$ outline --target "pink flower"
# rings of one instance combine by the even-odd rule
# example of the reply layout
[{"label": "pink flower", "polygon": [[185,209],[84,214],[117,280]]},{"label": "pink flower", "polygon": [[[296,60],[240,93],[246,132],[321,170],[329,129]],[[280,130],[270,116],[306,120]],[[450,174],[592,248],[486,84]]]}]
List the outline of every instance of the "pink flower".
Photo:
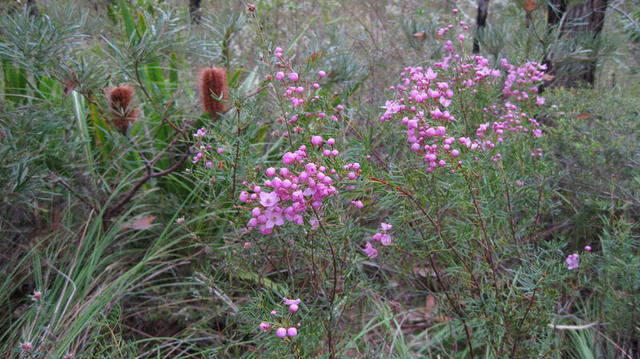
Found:
[{"label": "pink flower", "polygon": [[277,194],[274,192],[266,193],[268,192],[261,192],[260,195],[260,202],[262,206],[267,207],[271,207],[275,205],[279,202],[279,198]]},{"label": "pink flower", "polygon": [[351,204],[355,206],[357,208],[363,208],[364,206],[363,202],[358,200],[359,201],[351,201]]},{"label": "pink flower", "polygon": [[299,307],[297,304],[290,304],[288,310],[289,308],[289,311],[294,313],[298,311]]},{"label": "pink flower", "polygon": [[270,324],[266,322],[261,322],[259,326],[259,329],[264,332],[268,331],[271,327],[271,324]]},{"label": "pink flower", "polygon": [[285,338],[287,335],[287,329],[281,327],[276,330],[276,336],[280,337],[281,338]]},{"label": "pink flower", "polygon": [[324,140],[321,136],[312,136],[311,139],[311,143],[314,145],[319,147],[320,146],[323,144]]},{"label": "pink flower", "polygon": [[296,159],[296,157],[294,153],[288,152],[284,154],[282,160],[284,164],[289,165],[294,163]]},{"label": "pink flower", "polygon": [[271,177],[275,176],[276,172],[276,169],[272,167],[268,168],[267,168],[265,172],[266,176]]},{"label": "pink flower", "polygon": [[29,343],[27,340],[27,342],[21,343],[20,346],[22,351],[25,352],[31,352],[33,350],[33,346],[30,341]]},{"label": "pink flower", "polygon": [[198,152],[193,158],[192,163],[194,163],[194,164],[200,161],[200,160],[203,156],[202,152]]},{"label": "pink flower", "polygon": [[284,224],[284,217],[279,213],[272,211],[265,211],[265,215],[266,219],[265,228],[267,229],[271,229],[275,226],[280,226]]},{"label": "pink flower", "polygon": [[576,253],[575,253],[567,256],[565,261],[567,265],[567,269],[571,270],[578,269],[579,267],[579,255]]},{"label": "pink flower", "polygon": [[367,242],[363,251],[369,258],[373,259],[377,257],[378,256],[378,252],[377,251],[370,242]]},{"label": "pink flower", "polygon": [[383,231],[387,231],[392,229],[393,227],[394,226],[383,222],[381,222],[380,225],[381,230]]},{"label": "pink flower", "polygon": [[433,69],[429,67],[426,72],[425,75],[425,79],[430,81],[436,79],[437,75],[437,73],[432,70]]},{"label": "pink flower", "polygon": [[288,79],[293,82],[294,82],[298,81],[299,77],[297,73],[295,72],[291,72],[290,74],[289,72]]},{"label": "pink flower", "polygon": [[298,336],[297,335],[297,329],[295,327],[291,327],[287,329],[287,336],[292,337]]},{"label": "pink flower", "polygon": [[387,246],[391,245],[392,241],[392,239],[390,235],[386,233],[382,233],[380,237],[380,242],[383,246]]},{"label": "pink flower", "polygon": [[317,76],[321,78],[322,78],[326,76],[326,72],[322,70],[321,70],[317,72]]},{"label": "pink flower", "polygon": [[301,299],[300,298],[294,299],[296,300],[285,298],[283,298],[283,300],[284,304],[289,305],[297,305],[301,303]]},{"label": "pink flower", "polygon": [[584,250],[590,252],[592,249],[592,247],[588,245],[584,247]]},{"label": "pink flower", "polygon": [[392,115],[399,112],[403,109],[403,105],[396,101],[385,101],[385,106],[381,107],[386,110],[381,120],[388,119]]}]

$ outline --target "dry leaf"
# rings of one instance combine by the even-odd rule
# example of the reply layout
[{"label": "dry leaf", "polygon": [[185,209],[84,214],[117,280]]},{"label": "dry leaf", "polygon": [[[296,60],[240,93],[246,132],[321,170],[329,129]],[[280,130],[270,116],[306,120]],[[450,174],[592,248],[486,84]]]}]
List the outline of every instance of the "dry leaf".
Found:
[{"label": "dry leaf", "polygon": [[150,228],[156,217],[157,216],[150,215],[146,216],[140,217],[136,219],[129,223],[125,224],[121,227],[126,229],[143,230]]},{"label": "dry leaf", "polygon": [[431,273],[431,269],[427,267],[414,267],[413,271],[415,275],[422,277],[429,277]]},{"label": "dry leaf", "polygon": [[65,95],[69,95],[75,89],[75,85],[74,81],[70,80],[68,80],[65,84],[65,86],[63,92]]},{"label": "dry leaf", "polygon": [[434,315],[436,311],[436,299],[434,295],[428,294],[426,297],[425,302],[425,306],[427,315],[430,317]]},{"label": "dry leaf", "polygon": [[426,37],[426,33],[423,31],[415,33],[414,32],[413,36],[421,40],[424,40]]},{"label": "dry leaf", "polygon": [[438,316],[433,319],[437,322],[443,323],[441,322],[448,322],[452,319],[450,317],[446,316]]},{"label": "dry leaf", "polygon": [[320,58],[322,56],[322,52],[320,51],[316,52],[315,52],[310,55],[308,63],[315,63],[319,57]]},{"label": "dry leaf", "polygon": [[406,320],[411,323],[422,323],[426,322],[429,318],[429,316],[425,311],[421,310],[411,310],[413,311],[409,311],[406,315]]},{"label": "dry leaf", "polygon": [[546,81],[552,81],[555,77],[554,75],[548,74],[544,74],[542,77],[543,80]]},{"label": "dry leaf", "polygon": [[591,114],[587,113],[581,113],[576,116],[576,119],[580,120],[584,120],[590,118],[591,116]]}]

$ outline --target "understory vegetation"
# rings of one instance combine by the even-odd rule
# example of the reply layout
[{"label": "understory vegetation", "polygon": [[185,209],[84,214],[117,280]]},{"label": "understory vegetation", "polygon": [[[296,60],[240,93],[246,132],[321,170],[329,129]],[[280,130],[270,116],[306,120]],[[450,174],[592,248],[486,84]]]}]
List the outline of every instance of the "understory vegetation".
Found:
[{"label": "understory vegetation", "polygon": [[[638,358],[640,354],[640,94],[637,56],[640,52],[640,8],[631,1],[610,1],[603,33],[586,36],[547,24],[548,1],[492,1],[486,27],[477,30],[475,4],[450,1],[297,1],[43,0],[0,3],[0,354],[4,358]],[[563,80],[596,63],[594,84]]]}]

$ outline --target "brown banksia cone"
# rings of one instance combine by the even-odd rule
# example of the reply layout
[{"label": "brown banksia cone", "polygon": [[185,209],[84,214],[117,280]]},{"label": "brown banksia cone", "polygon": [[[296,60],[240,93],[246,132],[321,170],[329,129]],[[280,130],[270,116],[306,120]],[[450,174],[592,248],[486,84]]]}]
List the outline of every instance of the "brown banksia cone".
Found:
[{"label": "brown banksia cone", "polygon": [[535,10],[538,6],[538,4],[536,0],[524,0],[522,4],[523,8],[526,12],[531,12]]},{"label": "brown banksia cone", "polygon": [[199,82],[201,101],[204,111],[205,111],[215,118],[220,113],[224,113],[226,109],[225,101],[228,97],[228,92],[226,72],[223,68],[215,67],[207,67],[202,69],[199,75]]},{"label": "brown banksia cone", "polygon": [[123,85],[109,88],[106,92],[106,96],[110,107],[112,116],[110,120],[111,124],[119,130],[125,136],[130,125],[131,124],[136,121],[138,114],[138,109],[133,108],[133,98],[135,94],[134,88],[128,85]]}]

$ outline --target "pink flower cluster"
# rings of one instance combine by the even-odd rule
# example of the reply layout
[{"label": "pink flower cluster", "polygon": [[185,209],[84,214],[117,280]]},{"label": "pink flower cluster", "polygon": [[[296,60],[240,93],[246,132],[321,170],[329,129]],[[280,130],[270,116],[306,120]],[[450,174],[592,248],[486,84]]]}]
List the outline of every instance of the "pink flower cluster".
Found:
[{"label": "pink flower cluster", "polygon": [[322,154],[327,157],[336,157],[339,155],[339,151],[333,147],[335,143],[335,139],[334,138],[330,138],[326,141],[320,136],[311,136],[311,144],[321,149],[325,143],[329,148],[325,148],[322,150]]},{"label": "pink flower cluster", "polygon": [[524,101],[529,100],[532,96],[536,96],[536,105],[542,105],[545,101],[543,97],[537,96],[538,92],[538,86],[535,85],[543,80],[544,72],[547,66],[536,62],[528,62],[519,67],[510,64],[504,57],[500,62],[500,66],[508,72],[503,88],[503,95],[514,98],[519,101]]},{"label": "pink flower cluster", "polygon": [[378,253],[377,249],[373,246],[372,242],[378,242],[384,246],[389,246],[392,242],[392,236],[388,233],[393,227],[393,225],[381,222],[379,231],[372,236],[366,243],[363,251],[369,258],[373,259],[377,257]]},{"label": "pink flower cluster", "polygon": [[[501,63],[502,70],[489,68],[489,60],[481,56],[467,56],[457,53],[454,42],[447,40],[444,45],[445,57],[431,67],[407,67],[400,74],[400,84],[391,87],[394,92],[394,99],[386,101],[380,120],[386,121],[398,118],[406,128],[407,141],[412,151],[421,157],[427,166],[426,170],[430,172],[439,167],[451,166],[451,171],[463,163],[457,158],[465,152],[485,152],[491,150],[510,135],[521,132],[532,133],[534,137],[541,137],[540,124],[514,103],[521,102],[525,105],[540,105],[544,103],[544,99],[538,96],[533,99],[538,90],[535,84],[542,80],[544,66],[531,61],[518,68],[503,59]],[[467,100],[481,89],[490,89],[496,87],[502,75],[506,78],[502,87],[503,100],[498,104],[482,109],[482,118],[489,120],[479,125],[473,138],[457,135],[453,124],[458,121],[457,116],[469,117],[468,111],[461,110],[456,116],[448,110],[454,102],[459,102],[463,105],[470,106]],[[444,36],[452,29],[451,24],[438,33]],[[458,37],[458,45],[462,44],[463,38]],[[492,159],[497,160],[502,156],[496,155]],[[468,28],[462,23],[463,30]]]},{"label": "pink flower cluster", "polygon": [[[572,253],[574,254],[570,254],[565,258],[565,262],[568,270],[574,270],[579,268],[580,264],[580,255],[577,253]],[[592,251],[592,247],[590,245],[586,245],[583,249],[587,252],[591,252]]]},{"label": "pink flower cluster", "polygon": [[356,163],[349,163],[343,166],[344,171],[345,170],[350,172],[347,173],[347,178],[350,180],[354,180],[358,178],[362,171],[361,170],[361,166],[359,163],[355,162]]},{"label": "pink flower cluster", "polygon": [[[276,47],[274,51],[274,55],[277,61],[276,66],[287,69],[289,71],[280,71],[276,72],[274,78],[284,84],[285,88],[282,94],[284,97],[288,99],[292,107],[295,108],[301,107],[307,100],[305,98],[305,86],[300,85],[300,77],[298,73],[293,70],[291,63],[287,61],[283,54],[282,48]],[[317,90],[321,88],[321,85],[317,82],[315,82],[310,85],[311,90]],[[317,77],[321,79],[327,76],[326,72],[321,70],[317,72]]]},{"label": "pink flower cluster", "polygon": [[566,257],[565,261],[567,265],[567,269],[572,270],[578,269],[579,267],[579,254],[575,253],[571,254]]},{"label": "pink flower cluster", "polygon": [[[197,153],[192,157],[192,163],[195,164],[200,162],[204,162],[206,168],[212,168],[213,164],[214,154],[209,152],[214,148],[210,145],[204,143],[208,133],[207,129],[203,128],[199,128],[192,136],[196,139],[196,143],[192,150],[192,151]],[[217,154],[221,154],[225,151],[224,147],[219,147],[216,151]]]},{"label": "pink flower cluster", "polygon": [[307,148],[303,144],[297,151],[285,153],[282,158],[283,163],[299,170],[283,167],[279,169],[269,167],[265,172],[268,179],[263,182],[264,189],[257,185],[250,187],[252,193],[245,191],[240,192],[239,200],[244,203],[257,205],[251,210],[252,217],[246,225],[250,228],[258,227],[262,234],[271,234],[274,228],[282,225],[287,221],[300,225],[304,225],[304,215],[310,208],[316,211],[321,210],[324,199],[338,192],[334,185],[334,179],[330,176],[335,174],[335,170],[330,170],[323,166],[307,161]]},{"label": "pink flower cluster", "polygon": [[[280,325],[275,331],[276,336],[280,338],[292,337],[296,337],[298,334],[298,328],[302,325],[299,323],[293,325],[280,323],[276,325]],[[290,299],[284,298],[283,300],[284,304],[288,306],[289,311],[292,315],[297,312],[301,303],[301,299]],[[264,321],[259,324],[259,329],[263,332],[268,332],[274,325],[274,324]],[[275,316],[278,314],[275,310],[271,312],[271,315]],[[291,316],[285,322],[291,323]]]}]

